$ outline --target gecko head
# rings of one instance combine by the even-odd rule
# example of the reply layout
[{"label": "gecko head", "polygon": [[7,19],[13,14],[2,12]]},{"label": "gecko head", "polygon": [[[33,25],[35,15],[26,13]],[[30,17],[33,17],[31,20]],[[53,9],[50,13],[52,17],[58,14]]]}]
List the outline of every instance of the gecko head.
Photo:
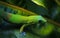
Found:
[{"label": "gecko head", "polygon": [[39,15],[35,17],[36,19],[36,24],[38,25],[35,25],[39,27],[39,28],[46,25],[47,21],[45,18]]},{"label": "gecko head", "polygon": [[43,21],[44,20],[39,20],[36,26],[38,28],[40,28],[46,25],[47,22]]},{"label": "gecko head", "polygon": [[46,19],[39,15],[34,15],[36,16],[32,16],[28,17],[31,19],[29,20],[33,22],[30,24],[33,24],[33,27],[40,28],[41,28],[41,27],[46,25],[47,21]]}]

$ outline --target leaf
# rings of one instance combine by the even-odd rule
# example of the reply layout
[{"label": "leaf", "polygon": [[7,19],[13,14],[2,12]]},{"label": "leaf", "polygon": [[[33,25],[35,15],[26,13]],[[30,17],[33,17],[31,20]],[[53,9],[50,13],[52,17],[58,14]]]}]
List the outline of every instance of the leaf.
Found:
[{"label": "leaf", "polygon": [[41,27],[39,28],[41,29],[33,28],[32,26],[32,31],[39,35],[46,36],[51,34],[54,30],[54,25],[49,23],[46,24],[48,25]]},{"label": "leaf", "polygon": [[45,3],[46,0],[32,0],[33,2],[40,6],[44,6],[42,7],[46,8]]},{"label": "leaf", "polygon": [[55,1],[60,7],[60,0],[55,0]]}]

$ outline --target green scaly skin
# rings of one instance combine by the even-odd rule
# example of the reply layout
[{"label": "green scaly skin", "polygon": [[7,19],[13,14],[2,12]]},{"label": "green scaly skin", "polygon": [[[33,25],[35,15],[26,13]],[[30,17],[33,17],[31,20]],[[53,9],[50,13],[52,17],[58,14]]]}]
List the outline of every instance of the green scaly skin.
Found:
[{"label": "green scaly skin", "polygon": [[39,22],[37,21],[42,20],[44,22],[46,22],[46,20],[42,17],[38,15],[37,17],[37,15],[33,16],[24,16],[16,14],[8,13],[1,11],[0,12],[0,16],[1,16],[7,20],[13,23],[18,23],[16,24],[22,23],[26,23],[35,22]]},{"label": "green scaly skin", "polygon": [[[13,23],[18,23],[16,24],[24,23],[24,24],[20,29],[20,34],[23,30],[25,26],[26,27],[29,23],[33,22],[31,23],[38,23],[40,19],[41,20],[44,22],[47,22],[43,17],[39,15],[31,16],[24,16],[16,14],[9,13],[3,12],[1,9],[0,11],[0,16],[1,16],[5,19]],[[46,28],[46,26],[42,28],[38,31],[38,28],[37,30],[38,32],[36,33],[42,35],[46,36],[44,35],[49,35],[54,29],[54,27],[50,25],[49,24]],[[35,29],[31,29],[34,30],[35,32]],[[26,23],[28,24],[25,24]],[[53,29],[53,30],[52,31],[52,29]]]},{"label": "green scaly skin", "polygon": [[[38,15],[37,17],[37,15],[33,16],[24,16],[16,14],[8,13],[7,13],[2,10],[0,10],[0,16],[9,21],[12,23],[14,23],[18,24],[22,23],[26,24],[27,23],[28,24],[32,22],[35,23],[39,22],[39,20],[42,20],[43,22],[47,22],[46,21],[43,17]],[[20,32],[22,32],[24,27],[28,26],[27,25],[24,25],[20,28]]]}]

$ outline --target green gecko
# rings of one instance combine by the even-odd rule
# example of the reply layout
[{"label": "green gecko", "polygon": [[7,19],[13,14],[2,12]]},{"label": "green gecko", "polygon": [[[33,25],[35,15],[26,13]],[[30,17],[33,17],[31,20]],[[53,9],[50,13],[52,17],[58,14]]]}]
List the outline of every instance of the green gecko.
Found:
[{"label": "green gecko", "polygon": [[[32,22],[32,23],[36,23],[40,21],[40,20],[46,23],[48,21],[46,20],[42,17],[43,16],[38,15],[26,16],[19,15],[17,14],[7,13],[2,10],[0,10],[0,16],[3,16],[1,17],[12,23],[14,23],[18,24],[23,23],[25,27],[26,25],[25,24],[28,24]],[[23,28],[23,26],[21,27]]]},{"label": "green gecko", "polygon": [[[12,23],[18,24],[23,23],[22,27],[20,28],[20,32],[22,32],[24,28],[25,27],[30,24],[32,23],[30,22],[35,23],[36,23],[40,21],[40,20],[44,22],[48,21],[46,20],[41,16],[31,12],[23,9],[22,8],[18,9],[11,5],[3,2],[0,2],[1,3],[0,6],[2,6],[2,8],[0,10],[0,16],[4,18],[6,20]],[[5,11],[4,9],[5,7],[8,11],[9,8],[10,11],[14,11],[13,10],[16,11],[17,11],[16,14]],[[11,8],[12,10],[10,10]],[[19,7],[18,6],[18,8],[19,8]]]}]

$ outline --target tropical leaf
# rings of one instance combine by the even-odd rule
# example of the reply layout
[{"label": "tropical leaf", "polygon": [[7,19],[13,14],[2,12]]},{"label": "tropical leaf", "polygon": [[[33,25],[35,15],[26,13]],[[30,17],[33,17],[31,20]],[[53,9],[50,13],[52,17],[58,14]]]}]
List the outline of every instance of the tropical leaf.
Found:
[{"label": "tropical leaf", "polygon": [[[41,34],[42,36],[46,36],[50,34],[54,31],[54,25],[49,23],[45,26],[43,26],[39,28],[39,29],[35,27],[34,29],[32,26],[32,31],[35,33],[39,35]],[[36,32],[34,32],[34,31],[35,31]]]},{"label": "tropical leaf", "polygon": [[[0,5],[4,7],[2,8],[7,7],[6,9],[14,11],[16,12],[16,14],[24,15],[28,16],[29,15],[37,15],[35,13],[28,11],[20,7],[15,6],[8,4],[4,2],[1,2],[0,0]],[[10,9],[8,9],[8,8],[9,8]],[[7,12],[7,11],[6,10],[6,12]]]},{"label": "tropical leaf", "polygon": [[55,0],[58,5],[60,6],[60,0]]},{"label": "tropical leaf", "polygon": [[46,1],[47,0],[31,0],[38,5],[43,7],[46,8],[46,3],[45,5]]}]

